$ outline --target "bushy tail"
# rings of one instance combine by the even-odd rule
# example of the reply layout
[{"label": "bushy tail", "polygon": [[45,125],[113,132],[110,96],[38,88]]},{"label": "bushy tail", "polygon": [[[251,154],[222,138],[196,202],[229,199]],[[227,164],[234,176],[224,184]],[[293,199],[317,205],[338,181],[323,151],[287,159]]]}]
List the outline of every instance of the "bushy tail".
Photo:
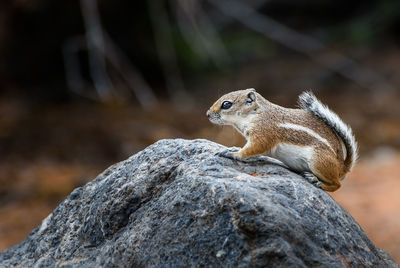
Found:
[{"label": "bushy tail", "polygon": [[330,110],[327,106],[323,104],[316,98],[312,92],[303,92],[299,97],[299,107],[310,112],[320,119],[331,128],[335,131],[342,140],[346,148],[347,154],[344,164],[345,164],[345,173],[352,169],[358,157],[358,148],[351,128],[342,121],[337,114]]}]

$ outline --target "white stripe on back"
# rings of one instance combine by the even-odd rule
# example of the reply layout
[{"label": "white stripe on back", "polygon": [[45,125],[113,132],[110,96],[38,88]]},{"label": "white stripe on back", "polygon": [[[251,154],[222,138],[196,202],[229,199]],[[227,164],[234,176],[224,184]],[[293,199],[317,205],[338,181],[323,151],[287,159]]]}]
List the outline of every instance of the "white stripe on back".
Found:
[{"label": "white stripe on back", "polygon": [[299,131],[305,132],[311,136],[312,136],[322,142],[326,145],[333,151],[334,151],[330,144],[326,139],[322,137],[317,133],[311,129],[308,128],[303,126],[291,123],[282,123],[278,125],[284,128],[291,129]]}]

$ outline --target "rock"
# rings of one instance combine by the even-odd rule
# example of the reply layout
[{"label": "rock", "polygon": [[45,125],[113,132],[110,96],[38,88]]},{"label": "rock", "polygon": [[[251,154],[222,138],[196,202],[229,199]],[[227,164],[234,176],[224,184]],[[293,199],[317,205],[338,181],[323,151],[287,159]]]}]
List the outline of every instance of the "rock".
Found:
[{"label": "rock", "polygon": [[399,267],[387,253],[376,248],[353,218],[326,193],[316,188],[300,176],[278,165],[262,161],[240,162],[216,156],[217,152],[223,151],[225,147],[206,140],[177,140],[161,140],[124,161],[112,166],[86,185],[76,189],[21,243],[0,253],[0,267],[133,267],[155,266],[172,267],[219,267],[223,266],[258,267]]}]

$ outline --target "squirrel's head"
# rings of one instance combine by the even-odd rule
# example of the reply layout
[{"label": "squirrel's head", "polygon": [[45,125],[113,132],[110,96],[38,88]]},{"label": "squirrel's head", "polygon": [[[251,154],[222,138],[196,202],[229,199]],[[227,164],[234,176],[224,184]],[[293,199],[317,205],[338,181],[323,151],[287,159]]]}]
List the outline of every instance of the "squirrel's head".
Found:
[{"label": "squirrel's head", "polygon": [[259,107],[257,99],[261,97],[254,88],[250,88],[250,89],[235,91],[224,95],[213,104],[207,112],[207,116],[212,123],[222,125],[233,125],[239,127],[245,123],[250,121],[251,117],[256,114]]}]

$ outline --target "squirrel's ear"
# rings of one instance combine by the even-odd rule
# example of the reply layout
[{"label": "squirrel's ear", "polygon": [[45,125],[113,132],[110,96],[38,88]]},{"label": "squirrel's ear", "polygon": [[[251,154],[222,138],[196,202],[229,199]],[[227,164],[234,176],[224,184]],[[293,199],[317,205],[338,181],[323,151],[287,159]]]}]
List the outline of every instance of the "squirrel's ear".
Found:
[{"label": "squirrel's ear", "polygon": [[255,90],[251,90],[247,95],[246,103],[247,102],[249,104],[255,101],[256,99],[256,97]]}]

